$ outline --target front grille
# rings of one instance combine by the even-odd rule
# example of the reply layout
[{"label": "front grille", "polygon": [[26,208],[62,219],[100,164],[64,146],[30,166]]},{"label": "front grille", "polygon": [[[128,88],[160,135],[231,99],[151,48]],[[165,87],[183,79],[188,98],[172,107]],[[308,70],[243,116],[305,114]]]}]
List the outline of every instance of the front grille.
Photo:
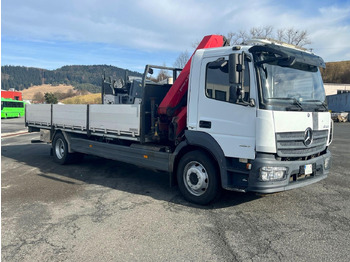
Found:
[{"label": "front grille", "polygon": [[278,156],[283,157],[306,157],[322,152],[326,147],[328,135],[328,130],[313,130],[313,142],[308,146],[304,146],[304,138],[305,132],[293,132],[277,133],[276,136],[277,148],[277,152]]}]

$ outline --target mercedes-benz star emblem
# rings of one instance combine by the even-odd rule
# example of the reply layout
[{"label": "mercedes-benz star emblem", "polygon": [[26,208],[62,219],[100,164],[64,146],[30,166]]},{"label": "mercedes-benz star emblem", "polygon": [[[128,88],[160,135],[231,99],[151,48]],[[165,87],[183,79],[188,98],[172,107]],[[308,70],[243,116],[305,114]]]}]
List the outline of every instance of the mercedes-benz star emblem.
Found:
[{"label": "mercedes-benz star emblem", "polygon": [[307,128],[305,131],[304,136],[304,145],[306,146],[310,146],[311,142],[312,144],[313,138],[313,132],[311,128]]}]

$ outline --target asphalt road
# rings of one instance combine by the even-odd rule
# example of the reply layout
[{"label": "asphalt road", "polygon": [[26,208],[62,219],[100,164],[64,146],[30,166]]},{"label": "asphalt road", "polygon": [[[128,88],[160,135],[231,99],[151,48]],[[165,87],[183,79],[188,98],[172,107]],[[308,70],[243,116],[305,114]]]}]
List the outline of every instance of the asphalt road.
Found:
[{"label": "asphalt road", "polygon": [[26,131],[27,129],[25,126],[24,121],[24,117],[20,118],[15,118],[1,119],[1,132],[2,136],[10,133],[14,133]]},{"label": "asphalt road", "polygon": [[[231,192],[225,192],[220,201],[208,207],[202,207],[187,203],[182,197],[176,187],[169,188],[166,175],[118,162],[88,156],[79,164],[61,166],[54,163],[49,155],[50,146],[45,144],[31,144],[30,141],[39,137],[37,133],[3,138],[1,162],[2,229],[1,233],[2,261],[223,261],[348,261],[350,254],[350,131],[350,123],[335,124],[335,138],[331,148],[334,158],[330,176],[326,180],[300,189],[264,196]],[[7,124],[13,122],[2,121],[2,131],[6,129]]]}]

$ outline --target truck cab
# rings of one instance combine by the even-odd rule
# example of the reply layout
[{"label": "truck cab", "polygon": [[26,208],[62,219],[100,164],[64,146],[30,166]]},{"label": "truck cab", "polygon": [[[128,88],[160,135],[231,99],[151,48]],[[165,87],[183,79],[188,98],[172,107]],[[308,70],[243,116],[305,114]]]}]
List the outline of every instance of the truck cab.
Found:
[{"label": "truck cab", "polygon": [[222,176],[221,181],[223,188],[241,191],[254,191],[262,193],[270,193],[300,187],[320,180],[326,177],[329,172],[331,155],[327,149],[332,139],[332,121],[325,102],[325,94],[319,68],[326,66],[321,58],[303,50],[265,41],[258,40],[252,45],[216,48],[197,50],[192,59],[188,96],[188,109],[186,137],[199,145],[205,144],[208,149],[217,154],[216,158],[222,158],[220,168]]}]

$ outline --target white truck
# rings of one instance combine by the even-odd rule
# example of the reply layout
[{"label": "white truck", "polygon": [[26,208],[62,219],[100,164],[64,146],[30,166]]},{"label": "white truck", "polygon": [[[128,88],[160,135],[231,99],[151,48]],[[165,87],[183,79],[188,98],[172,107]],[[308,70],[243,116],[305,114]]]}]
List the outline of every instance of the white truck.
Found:
[{"label": "white truck", "polygon": [[183,69],[158,67],[173,70],[173,85],[150,82],[146,77],[156,67],[147,65],[143,78],[120,84],[104,80],[102,86],[102,105],[27,105],[25,123],[31,133],[43,130],[49,133],[47,141],[52,142],[52,153],[55,161],[63,165],[85,154],[89,154],[162,171],[169,175],[171,185],[178,184],[180,191],[187,200],[199,204],[207,204],[217,199],[222,189],[246,192],[272,193],[309,185],[328,177],[331,161],[331,154],[328,148],[332,140],[333,124],[325,102],[325,93],[319,68],[326,65],[321,58],[304,50],[265,40],[256,40],[241,46],[228,46],[223,36],[211,35],[205,37],[187,64]]}]

